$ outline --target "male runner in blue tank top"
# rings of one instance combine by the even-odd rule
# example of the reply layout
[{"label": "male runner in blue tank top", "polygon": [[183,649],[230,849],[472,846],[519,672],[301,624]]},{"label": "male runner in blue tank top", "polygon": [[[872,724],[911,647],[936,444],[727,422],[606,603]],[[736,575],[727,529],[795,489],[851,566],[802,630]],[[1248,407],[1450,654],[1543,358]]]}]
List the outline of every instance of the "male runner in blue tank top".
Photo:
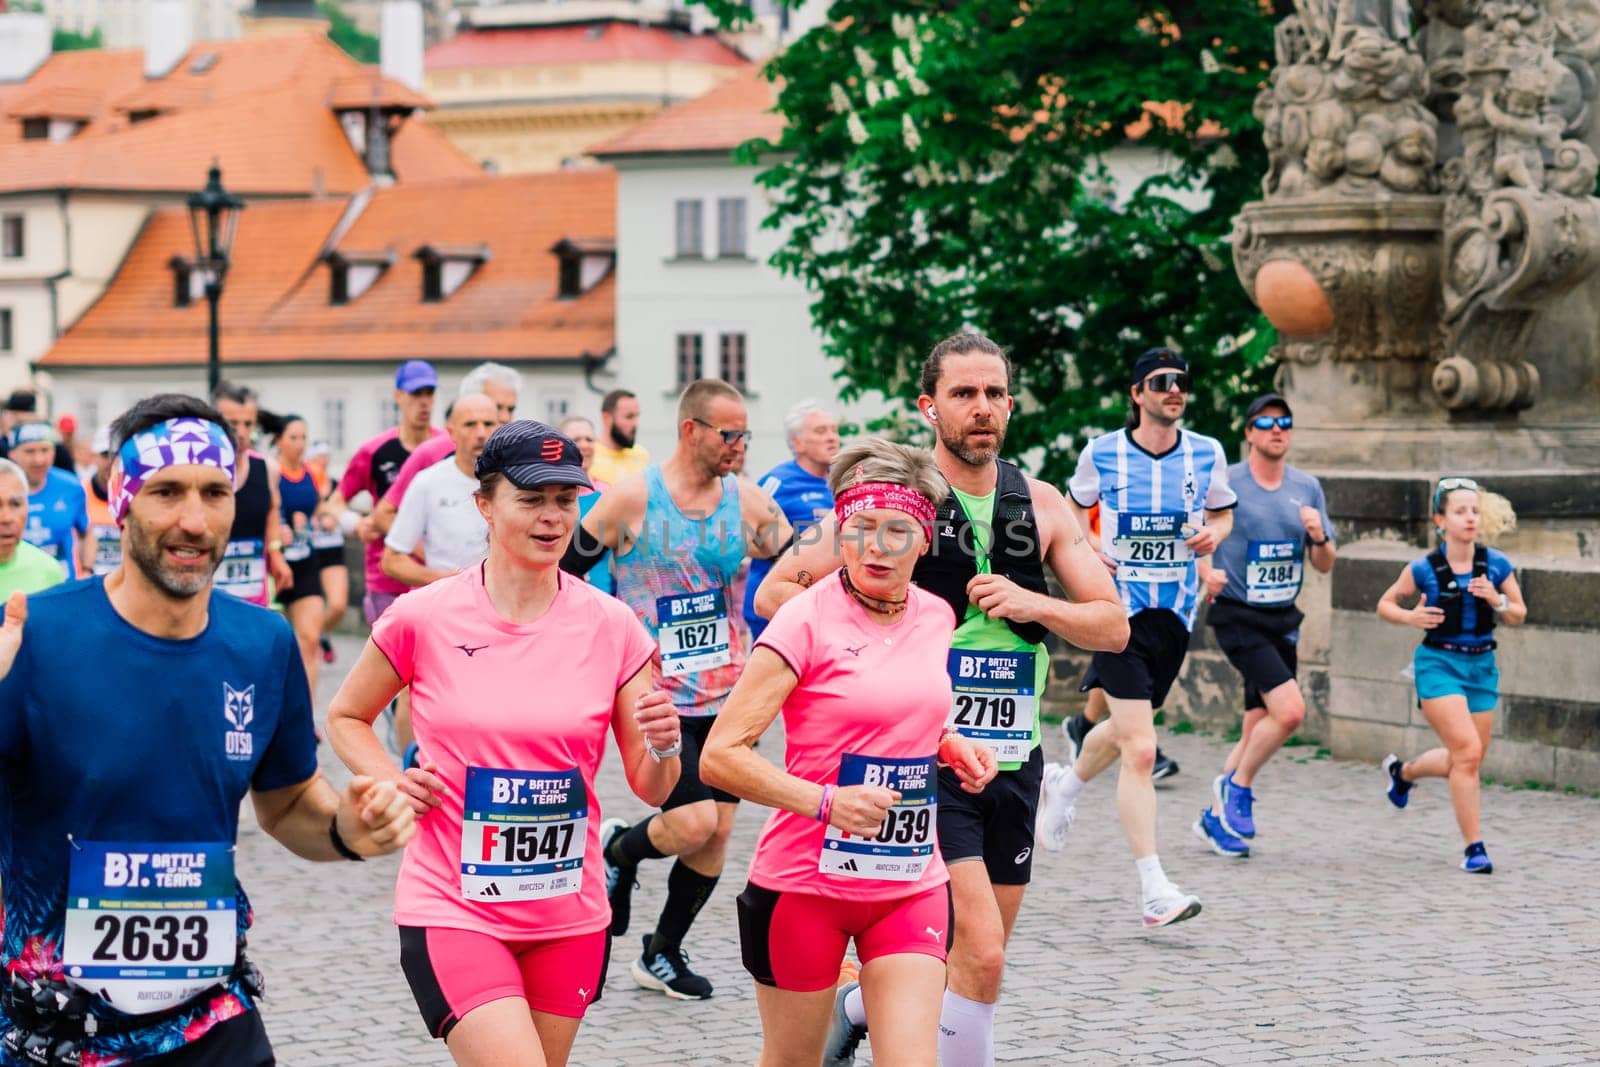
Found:
[{"label": "male runner in blue tank top", "polygon": [[1255,832],[1252,785],[1256,774],[1303,721],[1306,703],[1296,680],[1298,631],[1303,615],[1294,604],[1302,585],[1306,560],[1321,573],[1331,572],[1336,556],[1333,527],[1319,480],[1285,462],[1292,439],[1293,418],[1286,399],[1265,393],[1247,408],[1244,433],[1249,450],[1246,460],[1228,467],[1229,484],[1238,497],[1232,534],[1213,554],[1210,586],[1221,584],[1206,618],[1217,643],[1244,679],[1243,733],[1214,784],[1215,803],[1203,812],[1193,828],[1215,853],[1232,858],[1247,856]]},{"label": "male runner in blue tank top", "polygon": [[[1035,822],[1042,769],[1038,708],[1049,674],[1045,637],[1051,633],[1084,649],[1120,650],[1130,631],[1113,585],[1058,490],[999,458],[1014,405],[1011,364],[1001,346],[977,332],[962,331],[934,345],[922,367],[918,407],[935,433],[934,459],[953,492],[937,514],[931,550],[917,561],[912,580],[947,601],[959,620],[947,664],[954,692],[947,725],[994,749],[1000,771],[978,796],[967,794],[951,770],[940,770],[936,813],[940,853],[949,869],[955,928],[948,959],[947,987],[940,1014],[940,1060],[945,1063],[987,1067],[993,1063],[995,1022],[1008,941],[1031,877]],[[797,538],[797,548],[776,562],[756,598],[757,611],[770,618],[779,605],[840,566],[837,520],[826,515],[813,532]],[[824,1063],[829,1067],[851,1064],[869,1023],[859,990],[853,982],[840,990]],[[1068,598],[1048,594],[1044,569],[1053,572]]]},{"label": "male runner in blue tank top", "polygon": [[1146,350],[1134,363],[1130,390],[1132,426],[1092,439],[1082,453],[1068,491],[1079,518],[1098,501],[1101,508],[1102,557],[1113,576],[1130,621],[1131,637],[1124,652],[1095,654],[1081,689],[1103,689],[1110,714],[1090,731],[1073,766],[1050,765],[1044,772],[1045,803],[1041,818],[1041,843],[1053,850],[1063,848],[1076,797],[1087,782],[1121,758],[1116,803],[1140,876],[1144,926],[1164,926],[1199,914],[1200,900],[1179,890],[1163,872],[1156,847],[1156,798],[1151,777],[1155,758],[1154,709],[1162,704],[1183,663],[1197,607],[1199,586],[1196,557],[1211,554],[1230,531],[1236,497],[1228,485],[1225,452],[1217,440],[1177,428],[1187,404],[1190,380],[1186,360],[1168,348]]},{"label": "male runner in blue tank top", "polygon": [[657,686],[670,693],[682,720],[681,776],[660,814],[631,826],[609,819],[602,829],[614,936],[626,933],[637,864],[643,859],[676,855],[663,911],[631,971],[637,983],[675,999],[698,1000],[712,995],[712,983],[689,969],[681,947],[685,935],[714,888],[722,870],[738,798],[703,784],[698,773],[698,752],[749,654],[733,622],[742,605],[729,596],[729,587],[746,557],[772,558],[791,540],[791,528],[777,504],[756,485],[732,473],[742,462],[750,431],[743,395],[724,381],[705,378],[688,385],[678,403],[678,441],[673,456],[617,483],[584,515],[562,567],[581,576],[609,549],[617,597],[630,605],[658,642],[654,671]]}]

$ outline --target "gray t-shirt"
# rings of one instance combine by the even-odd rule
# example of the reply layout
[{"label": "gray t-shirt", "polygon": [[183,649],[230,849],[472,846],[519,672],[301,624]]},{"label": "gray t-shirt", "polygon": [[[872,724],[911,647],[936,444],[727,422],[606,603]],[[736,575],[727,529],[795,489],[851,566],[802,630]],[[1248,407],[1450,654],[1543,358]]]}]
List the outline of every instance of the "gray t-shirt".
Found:
[{"label": "gray t-shirt", "polygon": [[1228,467],[1228,479],[1238,498],[1232,531],[1213,554],[1213,565],[1225,571],[1229,579],[1221,597],[1266,609],[1293,605],[1302,583],[1309,539],[1298,513],[1303,505],[1318,509],[1325,534],[1331,540],[1335,535],[1321,485],[1315,477],[1286,464],[1282,483],[1276,490],[1265,490],[1254,479],[1246,461]]}]

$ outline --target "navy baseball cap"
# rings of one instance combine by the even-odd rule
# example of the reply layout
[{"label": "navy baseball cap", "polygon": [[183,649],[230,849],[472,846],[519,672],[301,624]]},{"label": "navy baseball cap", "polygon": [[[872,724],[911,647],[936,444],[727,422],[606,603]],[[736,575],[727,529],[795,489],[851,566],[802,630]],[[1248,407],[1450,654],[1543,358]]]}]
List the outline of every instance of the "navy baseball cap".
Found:
[{"label": "navy baseball cap", "polygon": [[413,393],[424,388],[438,388],[439,381],[436,371],[431,364],[423,360],[410,360],[405,362],[398,368],[395,378],[395,387],[404,392]]},{"label": "navy baseball cap", "polygon": [[544,423],[532,420],[515,420],[500,427],[489,438],[475,465],[475,474],[480,478],[488,474],[501,473],[520,490],[549,485],[565,485],[593,488],[592,483],[582,467],[582,457],[577,445],[570,438]]},{"label": "navy baseball cap", "polygon": [[1159,369],[1167,369],[1187,373],[1189,369],[1187,362],[1182,356],[1172,349],[1159,347],[1147,350],[1138,357],[1133,367],[1131,384],[1138,385],[1150,374]]},{"label": "navy baseball cap", "polygon": [[1292,411],[1288,403],[1280,394],[1268,393],[1260,396],[1253,400],[1247,409],[1245,416],[1247,422],[1269,406],[1276,406],[1281,407],[1286,415],[1292,416]]}]

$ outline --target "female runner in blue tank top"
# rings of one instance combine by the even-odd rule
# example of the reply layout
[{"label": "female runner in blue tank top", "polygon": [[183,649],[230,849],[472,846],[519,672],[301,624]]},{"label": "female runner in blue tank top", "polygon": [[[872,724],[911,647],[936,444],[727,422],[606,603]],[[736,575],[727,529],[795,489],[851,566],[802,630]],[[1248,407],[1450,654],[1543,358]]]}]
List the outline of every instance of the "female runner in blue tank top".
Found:
[{"label": "female runner in blue tank top", "polygon": [[[1413,783],[1424,777],[1447,777],[1457,820],[1466,846],[1462,869],[1470,873],[1490,873],[1493,869],[1481,837],[1479,811],[1480,765],[1491,739],[1493,709],[1498,702],[1499,678],[1492,631],[1496,621],[1518,626],[1526,620],[1527,610],[1511,564],[1502,552],[1478,544],[1514,527],[1516,518],[1505,498],[1484,491],[1473,479],[1456,477],[1440,480],[1433,497],[1434,521],[1442,542],[1436,550],[1409,564],[1378,602],[1378,617],[1390,623],[1419,627],[1425,634],[1414,655],[1415,682],[1422,714],[1444,744],[1406,763],[1391,753],[1384,761],[1389,801],[1404,809]],[[1407,608],[1400,603],[1415,598],[1415,606]]]}]

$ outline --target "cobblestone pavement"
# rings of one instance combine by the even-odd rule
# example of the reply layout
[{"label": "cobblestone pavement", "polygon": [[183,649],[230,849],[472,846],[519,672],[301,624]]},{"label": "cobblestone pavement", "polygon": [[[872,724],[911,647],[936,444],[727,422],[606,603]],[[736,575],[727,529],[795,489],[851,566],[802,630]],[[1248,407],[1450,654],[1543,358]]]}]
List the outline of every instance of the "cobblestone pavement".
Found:
[{"label": "cobblestone pavement", "polygon": [[[1345,1062],[1577,1064],[1600,1062],[1600,922],[1589,894],[1600,868],[1600,800],[1494,787],[1485,790],[1485,827],[1497,873],[1485,879],[1460,873],[1457,835],[1443,783],[1424,783],[1403,813],[1388,808],[1377,768],[1309,757],[1315,748],[1286,749],[1259,779],[1257,851],[1248,861],[1227,861],[1206,851],[1189,829],[1227,748],[1217,739],[1165,735],[1161,742],[1184,770],[1160,789],[1162,859],[1173,880],[1204,899],[1201,917],[1157,933],[1142,932],[1137,909],[1137,879],[1115,816],[1113,775],[1095,781],[1085,795],[1066,852],[1042,855],[1015,934],[998,1023],[997,1059],[1007,1064]],[[449,1064],[443,1045],[427,1038],[401,974],[389,907],[397,861],[317,865],[297,861],[245,820],[239,868],[257,910],[252,950],[268,977],[267,1021],[285,1066]],[[755,1063],[761,1038],[751,986],[739,963],[734,903],[763,816],[752,808],[739,814],[728,875],[690,935],[695,966],[718,985],[713,1000],[683,1005],[635,988],[627,968],[663,897],[667,863],[646,864],[634,905],[635,932],[615,945],[605,998],[589,1012],[572,1060],[587,1067]],[[632,818],[645,809],[627,790],[611,753],[599,789],[607,813]],[[319,704],[323,707],[359,646],[345,638]],[[324,745],[323,765],[335,782],[346,777]],[[1059,731],[1049,730],[1046,755],[1059,756]]]}]

